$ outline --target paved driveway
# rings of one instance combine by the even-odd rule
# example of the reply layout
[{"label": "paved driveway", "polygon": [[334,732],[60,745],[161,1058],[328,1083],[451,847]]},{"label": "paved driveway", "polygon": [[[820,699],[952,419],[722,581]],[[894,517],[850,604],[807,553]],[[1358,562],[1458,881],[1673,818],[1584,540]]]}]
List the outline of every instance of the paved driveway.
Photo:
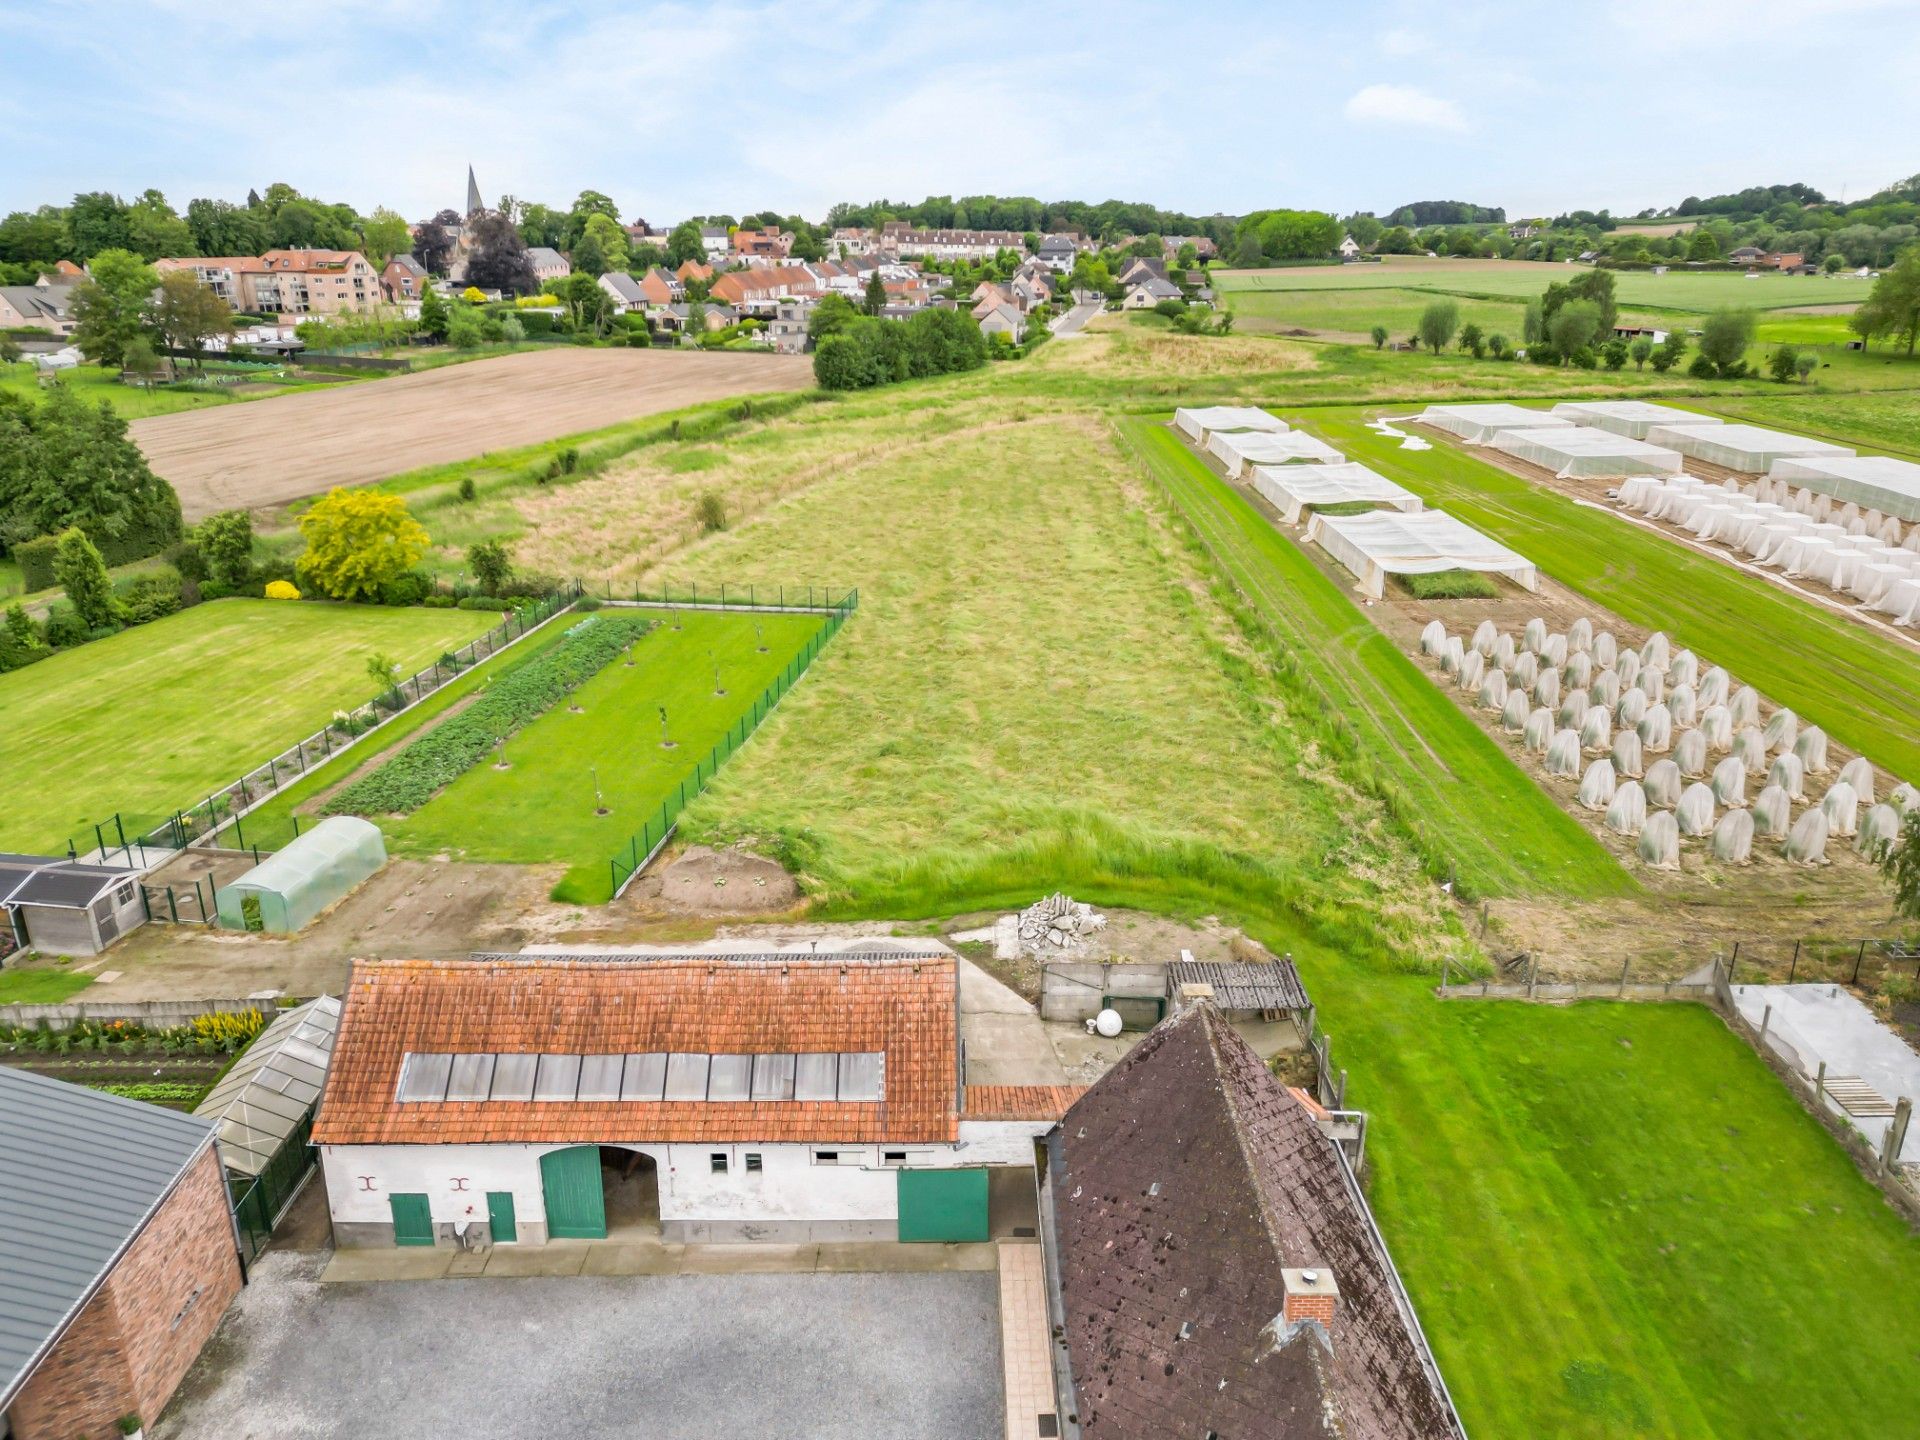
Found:
[{"label": "paved driveway", "polygon": [[996,1276],[992,1273],[707,1276],[538,1279],[470,1279],[352,1284],[318,1282],[325,1255],[268,1253],[152,1435],[160,1440],[304,1440],[308,1437],[646,1437],[651,1440],[760,1436],[965,1440],[1003,1434]]}]

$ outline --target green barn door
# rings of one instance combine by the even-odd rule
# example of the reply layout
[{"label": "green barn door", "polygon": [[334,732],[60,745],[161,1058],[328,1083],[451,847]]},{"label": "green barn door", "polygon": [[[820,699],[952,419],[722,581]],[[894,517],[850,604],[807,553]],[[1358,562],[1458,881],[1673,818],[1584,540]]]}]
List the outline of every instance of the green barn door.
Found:
[{"label": "green barn door", "polygon": [[599,1239],[606,1237],[606,1228],[598,1146],[581,1146],[543,1154],[540,1161],[549,1237]]},{"label": "green barn door", "polygon": [[513,1192],[488,1192],[487,1197],[491,1239],[494,1244],[513,1243],[517,1241],[517,1227]]},{"label": "green barn door", "polygon": [[434,1244],[434,1232],[430,1215],[428,1195],[420,1193],[391,1193],[389,1197],[395,1235],[395,1244],[401,1246],[430,1246]]},{"label": "green barn door", "polygon": [[901,1242],[953,1242],[984,1241],[989,1238],[988,1177],[986,1169],[903,1169],[897,1172],[898,1237]]}]

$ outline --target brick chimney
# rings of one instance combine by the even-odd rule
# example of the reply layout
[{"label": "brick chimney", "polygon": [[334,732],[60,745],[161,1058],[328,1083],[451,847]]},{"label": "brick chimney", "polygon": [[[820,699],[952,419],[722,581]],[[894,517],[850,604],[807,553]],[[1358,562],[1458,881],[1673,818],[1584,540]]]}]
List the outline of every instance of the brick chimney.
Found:
[{"label": "brick chimney", "polygon": [[1330,1333],[1338,1306],[1339,1292],[1331,1272],[1325,1268],[1283,1269],[1284,1296],[1281,1317],[1283,1328],[1289,1331],[1304,1321],[1315,1321]]}]

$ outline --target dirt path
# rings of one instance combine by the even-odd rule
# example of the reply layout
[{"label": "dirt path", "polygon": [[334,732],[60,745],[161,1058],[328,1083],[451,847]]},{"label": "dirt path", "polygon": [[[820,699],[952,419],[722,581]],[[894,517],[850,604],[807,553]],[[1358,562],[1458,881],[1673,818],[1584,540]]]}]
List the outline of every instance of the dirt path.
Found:
[{"label": "dirt path", "polygon": [[262,509],[341,485],[356,485],[424,466],[462,460],[494,450],[532,444],[708,400],[743,394],[804,389],[812,385],[811,363],[803,357],[739,353],[552,347],[379,380],[134,421],[129,429],[156,471],[176,487],[189,523],[226,508]]}]

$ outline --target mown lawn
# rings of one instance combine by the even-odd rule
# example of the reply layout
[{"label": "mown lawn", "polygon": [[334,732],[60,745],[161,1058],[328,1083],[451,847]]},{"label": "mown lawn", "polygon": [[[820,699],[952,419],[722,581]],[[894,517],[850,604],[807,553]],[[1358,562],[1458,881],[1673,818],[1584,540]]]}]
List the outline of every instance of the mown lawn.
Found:
[{"label": "mown lawn", "polygon": [[1662,631],[1797,713],[1901,778],[1920,775],[1920,657],[1912,650],[1715,559],[1478,460],[1469,450],[1443,443],[1423,451],[1402,450],[1398,441],[1367,429],[1357,412],[1320,411],[1305,417],[1307,428],[1339,449],[1520,551],[1550,576],[1631,622]]},{"label": "mown lawn", "polygon": [[1765,426],[1850,443],[1859,448],[1881,450],[1920,461],[1920,365],[1913,366],[1913,390],[1860,394],[1837,394],[1793,388],[1776,395],[1720,398],[1699,402],[1699,408]]},{"label": "mown lawn", "polygon": [[[612,896],[609,861],[683,783],[691,795],[695,769],[826,623],[817,615],[658,612],[660,624],[633,648],[633,666],[618,659],[577,690],[578,714],[562,703],[506,742],[507,770],[485,761],[468,771],[420,809],[403,818],[375,817],[396,853],[533,864],[564,862],[563,899],[596,904]],[[672,748],[662,746],[659,708],[665,707]],[[715,665],[725,693],[715,693]],[[599,802],[609,813],[596,815],[596,786]]]},{"label": "mown lawn", "polygon": [[[145,388],[120,383],[117,370],[85,364],[55,373],[54,382],[76,391],[94,405],[105,399],[121,417],[129,420],[168,414],[315,387],[300,383],[275,384],[274,389],[236,395],[223,390],[195,390],[161,387]],[[0,363],[0,389],[35,399],[45,391],[39,373],[29,361],[10,364]]]},{"label": "mown lawn", "polygon": [[1473,893],[1618,894],[1636,888],[1615,859],[1528,777],[1290,541],[1278,533],[1250,501],[1210,471],[1173,430],[1155,421],[1123,420],[1123,432],[1193,525],[1202,542],[1309,680],[1314,691],[1357,735],[1370,763],[1397,795],[1396,804],[1405,822],[1417,828],[1437,865],[1458,868],[1459,878]]},{"label": "mown lawn", "polygon": [[0,969],[0,1004],[57,1004],[88,987],[93,979],[90,974],[76,974],[69,970],[39,967],[23,968],[10,966]]},{"label": "mown lawn", "polygon": [[369,655],[383,651],[409,672],[484,631],[500,617],[482,612],[232,599],[210,602],[0,676],[0,848],[63,854],[68,838],[89,849],[93,825],[122,814],[129,835],[160,820],[325,724],[335,711],[365,702],[375,688],[365,669]]}]

